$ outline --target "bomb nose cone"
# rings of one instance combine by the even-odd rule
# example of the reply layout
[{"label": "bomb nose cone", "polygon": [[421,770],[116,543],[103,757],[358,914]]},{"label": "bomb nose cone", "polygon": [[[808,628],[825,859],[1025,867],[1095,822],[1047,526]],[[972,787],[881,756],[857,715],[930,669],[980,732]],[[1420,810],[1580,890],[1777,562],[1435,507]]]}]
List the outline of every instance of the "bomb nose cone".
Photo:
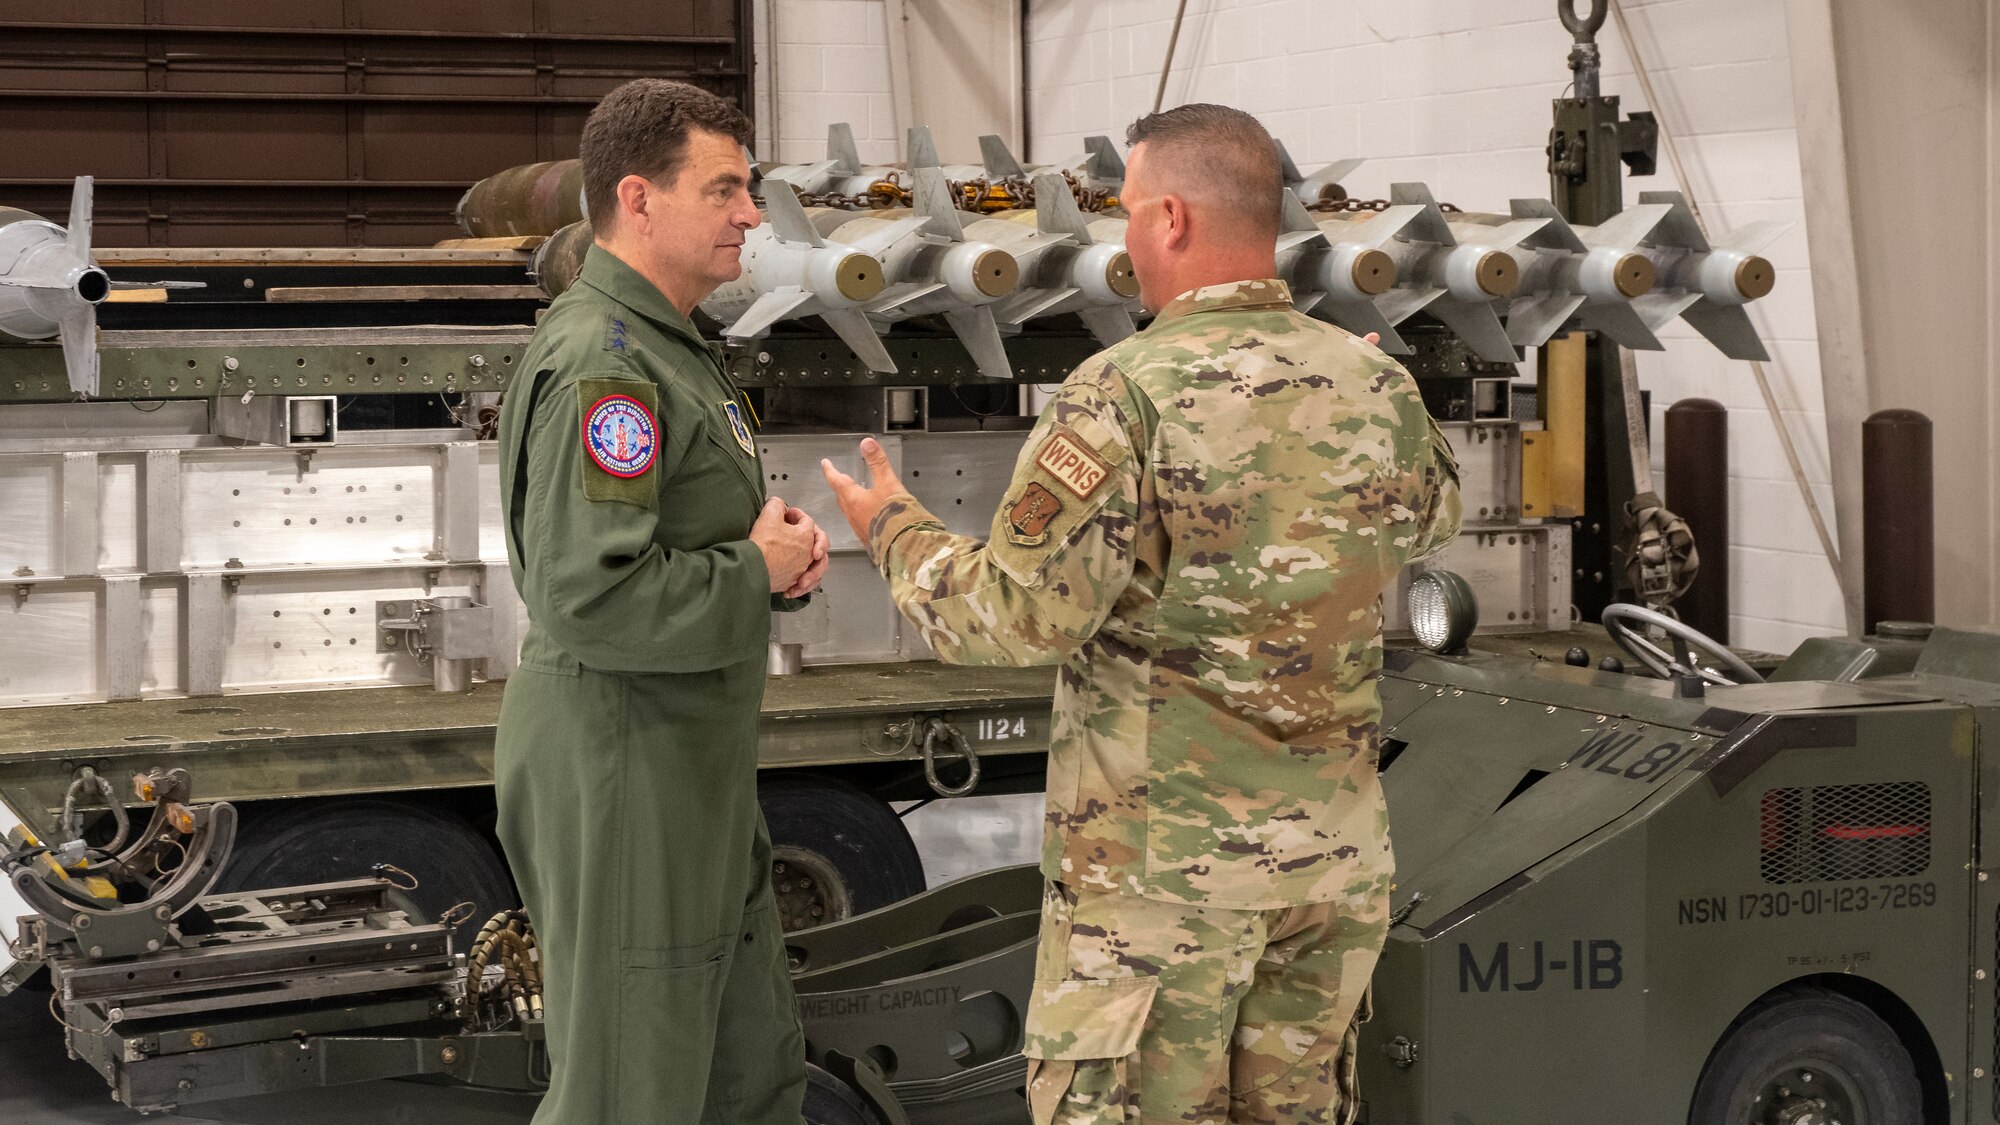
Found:
[{"label": "bomb nose cone", "polygon": [[1656,279],[1655,268],[1650,260],[1638,253],[1628,253],[1619,259],[1613,270],[1613,280],[1620,294],[1630,300],[1646,295],[1653,289]]},{"label": "bomb nose cone", "polygon": [[1129,299],[1139,296],[1140,288],[1128,253],[1120,251],[1107,263],[1105,273],[1105,282],[1110,289],[1121,297]]},{"label": "bomb nose cone", "polygon": [[1356,255],[1351,272],[1353,284],[1358,291],[1369,297],[1380,296],[1394,287],[1397,275],[1394,261],[1389,255],[1378,249],[1369,248]]},{"label": "bomb nose cone", "polygon": [[880,264],[867,254],[856,252],[843,257],[835,269],[836,284],[840,295],[847,300],[855,302],[865,302],[878,296],[885,287],[885,279]]},{"label": "bomb nose cone", "polygon": [[1510,296],[1519,285],[1519,267],[1512,255],[1496,250],[1482,256],[1475,269],[1475,279],[1481,291],[1494,298]]},{"label": "bomb nose cone", "polygon": [[1739,293],[1747,300],[1761,299],[1772,291],[1775,283],[1775,270],[1769,261],[1762,257],[1753,255],[1743,260],[1735,270],[1734,283]]},{"label": "bomb nose cone", "polygon": [[1018,262],[1013,255],[1003,250],[995,248],[981,253],[974,264],[973,271],[974,284],[981,293],[988,297],[997,298],[1009,295],[1017,289],[1020,281],[1020,270]]}]

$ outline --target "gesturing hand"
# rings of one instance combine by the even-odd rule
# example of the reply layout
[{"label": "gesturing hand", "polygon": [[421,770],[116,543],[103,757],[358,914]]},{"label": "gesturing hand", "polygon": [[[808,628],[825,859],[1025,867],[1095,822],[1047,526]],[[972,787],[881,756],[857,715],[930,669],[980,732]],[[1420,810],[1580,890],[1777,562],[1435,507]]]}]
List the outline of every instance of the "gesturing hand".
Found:
[{"label": "gesturing hand", "polygon": [[860,452],[872,482],[864,487],[852,478],[836,469],[830,460],[822,459],[823,473],[845,517],[864,548],[869,547],[869,531],[874,519],[887,500],[904,489],[886,453],[874,437],[867,437],[860,442]]}]

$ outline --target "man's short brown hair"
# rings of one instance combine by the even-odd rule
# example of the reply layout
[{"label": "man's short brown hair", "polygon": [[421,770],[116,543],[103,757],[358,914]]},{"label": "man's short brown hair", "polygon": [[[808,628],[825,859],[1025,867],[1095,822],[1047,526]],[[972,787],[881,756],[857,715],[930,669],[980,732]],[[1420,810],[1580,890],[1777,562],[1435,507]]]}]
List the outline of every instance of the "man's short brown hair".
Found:
[{"label": "man's short brown hair", "polygon": [[751,122],[738,108],[722,98],[686,83],[648,78],[629,81],[610,92],[589,115],[582,132],[580,150],[586,206],[596,235],[608,234],[617,213],[616,185],[627,175],[638,175],[670,187],[683,165],[691,132],[698,129],[728,137],[745,146],[752,136]]},{"label": "man's short brown hair", "polygon": [[1281,223],[1283,180],[1276,143],[1256,117],[1237,109],[1210,103],[1193,103],[1141,117],[1126,130],[1127,146],[1148,143],[1148,164],[1164,189],[1176,194],[1196,194],[1227,205],[1259,230],[1269,230],[1274,239]]}]

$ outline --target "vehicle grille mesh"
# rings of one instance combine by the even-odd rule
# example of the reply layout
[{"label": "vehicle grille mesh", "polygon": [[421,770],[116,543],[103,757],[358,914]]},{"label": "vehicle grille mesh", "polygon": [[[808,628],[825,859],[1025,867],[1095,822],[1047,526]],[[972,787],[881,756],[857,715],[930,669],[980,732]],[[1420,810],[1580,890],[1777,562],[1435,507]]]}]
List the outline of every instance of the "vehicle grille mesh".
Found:
[{"label": "vehicle grille mesh", "polygon": [[1770,884],[1790,884],[1915,876],[1929,869],[1931,848],[1931,796],[1928,786],[1917,781],[1771,789],[1762,797],[1760,852],[1762,878]]}]

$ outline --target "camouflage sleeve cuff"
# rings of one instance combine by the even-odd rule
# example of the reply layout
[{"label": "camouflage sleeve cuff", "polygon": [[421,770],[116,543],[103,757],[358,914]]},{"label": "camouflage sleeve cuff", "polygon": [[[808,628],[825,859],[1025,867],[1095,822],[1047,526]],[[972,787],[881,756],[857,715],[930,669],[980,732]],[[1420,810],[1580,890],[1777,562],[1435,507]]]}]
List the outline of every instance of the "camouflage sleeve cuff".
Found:
[{"label": "camouflage sleeve cuff", "polygon": [[909,492],[901,492],[891,496],[870,522],[868,541],[869,551],[876,568],[886,576],[890,550],[896,538],[905,531],[921,525],[933,525],[942,528],[942,523]]}]

